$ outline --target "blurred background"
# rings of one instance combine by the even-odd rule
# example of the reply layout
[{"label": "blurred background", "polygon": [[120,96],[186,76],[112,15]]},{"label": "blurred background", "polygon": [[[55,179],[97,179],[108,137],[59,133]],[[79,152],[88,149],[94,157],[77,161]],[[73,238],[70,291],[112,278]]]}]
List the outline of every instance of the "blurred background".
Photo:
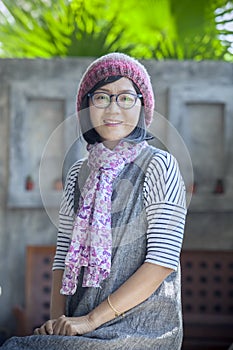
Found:
[{"label": "blurred background", "polygon": [[[19,333],[17,319],[13,311],[16,305],[27,309],[28,286],[27,271],[30,264],[26,254],[28,246],[54,246],[56,242],[58,215],[64,177],[73,162],[84,155],[84,145],[76,140],[77,132],[75,105],[77,87],[82,74],[93,59],[109,52],[120,51],[135,57],[145,65],[151,77],[156,97],[156,112],[164,117],[167,123],[161,122],[155,118],[152,128],[161,136],[154,143],[176,154],[176,148],[168,126],[170,122],[177,131],[190,155],[194,178],[188,174],[187,165],[182,163],[183,157],[178,151],[178,158],[186,184],[189,204],[184,243],[183,278],[184,318],[186,349],[228,349],[233,340],[233,158],[233,1],[217,0],[146,0],[139,2],[128,0],[121,2],[113,0],[1,0],[0,5],[0,341]],[[212,336],[208,333],[211,328]]]}]

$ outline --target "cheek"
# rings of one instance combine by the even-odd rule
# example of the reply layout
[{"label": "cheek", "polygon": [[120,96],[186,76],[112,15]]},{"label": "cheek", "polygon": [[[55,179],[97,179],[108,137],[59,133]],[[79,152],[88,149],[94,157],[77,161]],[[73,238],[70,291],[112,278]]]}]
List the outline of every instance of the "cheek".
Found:
[{"label": "cheek", "polygon": [[90,119],[93,127],[96,127],[100,125],[101,115],[101,111],[97,111],[96,108],[90,107],[89,114],[90,112]]},{"label": "cheek", "polygon": [[134,108],[136,109],[130,113],[128,116],[128,123],[133,127],[135,127],[138,123],[140,116],[140,110],[141,110],[139,106],[138,108]]}]

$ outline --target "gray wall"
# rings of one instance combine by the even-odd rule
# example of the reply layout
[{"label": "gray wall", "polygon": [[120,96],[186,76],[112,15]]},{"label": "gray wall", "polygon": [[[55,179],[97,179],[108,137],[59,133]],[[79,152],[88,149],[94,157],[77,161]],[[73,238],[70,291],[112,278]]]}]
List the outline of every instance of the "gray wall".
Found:
[{"label": "gray wall", "polygon": [[[32,245],[56,244],[58,210],[61,193],[53,188],[55,180],[62,178],[61,167],[64,157],[64,150],[75,140],[75,118],[69,119],[68,126],[59,131],[55,128],[75,113],[75,96],[78,82],[85,69],[92,59],[78,59],[28,60],[0,59],[0,284],[2,291],[0,298],[0,327],[14,332],[14,320],[12,314],[12,307],[17,304],[24,305],[25,246]],[[233,157],[232,153],[233,119],[233,64],[209,61],[201,62],[176,62],[170,61],[164,62],[144,61],[151,76],[156,95],[156,110],[175,126],[188,148],[192,159],[195,178],[197,185],[189,208],[183,249],[219,249],[224,250],[233,249]],[[165,148],[171,140],[166,125],[158,120],[153,127],[163,135],[161,146]],[[83,150],[79,144],[73,150],[65,169],[69,167],[74,158],[83,156]],[[218,178],[224,179],[225,190],[223,194],[212,194]],[[25,177],[30,174],[35,182],[33,191],[25,191]],[[49,148],[40,167],[41,155],[48,140],[52,142]],[[42,185],[44,189],[41,197],[39,182],[39,168],[44,180]],[[57,140],[51,140],[50,134],[56,129]]]}]

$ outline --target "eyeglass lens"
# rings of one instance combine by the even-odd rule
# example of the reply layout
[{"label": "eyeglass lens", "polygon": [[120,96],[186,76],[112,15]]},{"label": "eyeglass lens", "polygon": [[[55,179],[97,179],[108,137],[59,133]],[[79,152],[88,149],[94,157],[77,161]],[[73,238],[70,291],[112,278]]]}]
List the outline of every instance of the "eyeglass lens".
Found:
[{"label": "eyeglass lens", "polygon": [[132,108],[135,104],[138,96],[130,93],[121,93],[117,95],[110,95],[106,93],[99,92],[100,93],[96,92],[98,93],[95,93],[91,96],[93,104],[97,107],[100,108],[105,108],[109,106],[111,102],[111,98],[114,96],[116,96],[116,101],[117,103],[120,107],[125,109]]}]

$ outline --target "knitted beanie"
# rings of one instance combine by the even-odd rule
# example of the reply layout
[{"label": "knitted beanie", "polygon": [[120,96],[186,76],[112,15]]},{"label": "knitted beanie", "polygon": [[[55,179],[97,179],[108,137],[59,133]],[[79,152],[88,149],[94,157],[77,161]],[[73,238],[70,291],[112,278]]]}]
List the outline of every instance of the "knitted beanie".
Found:
[{"label": "knitted beanie", "polygon": [[101,57],[97,59],[88,67],[83,76],[80,82],[77,95],[77,111],[79,112],[81,109],[81,105],[83,97],[100,81],[110,76],[115,76],[120,75],[124,77],[128,78],[134,82],[140,91],[143,97],[144,104],[145,118],[146,125],[149,126],[152,121],[154,109],[154,96],[153,89],[151,83],[150,78],[147,71],[143,65],[137,60],[125,54],[121,53],[111,53]]}]

